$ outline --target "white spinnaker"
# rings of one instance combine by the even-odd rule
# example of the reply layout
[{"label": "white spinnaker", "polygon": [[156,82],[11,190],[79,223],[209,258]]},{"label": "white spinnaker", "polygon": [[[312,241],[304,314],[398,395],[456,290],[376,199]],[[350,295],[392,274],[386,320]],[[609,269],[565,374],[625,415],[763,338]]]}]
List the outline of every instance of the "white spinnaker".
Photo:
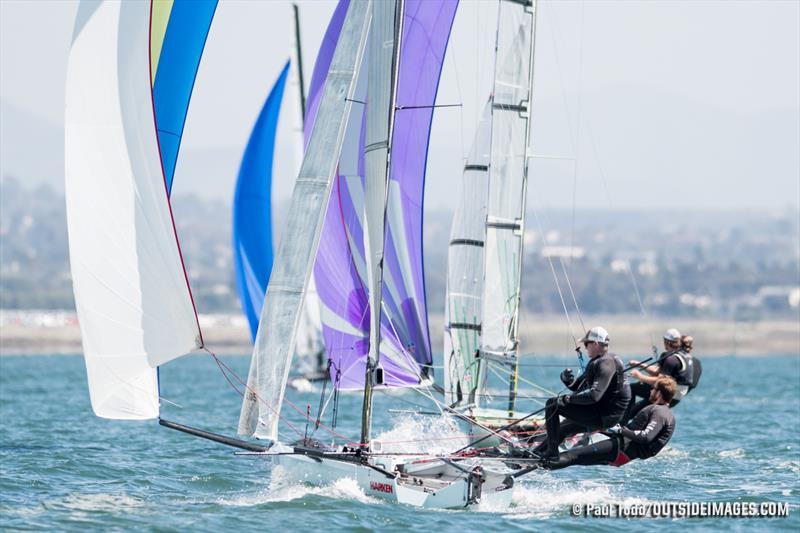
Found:
[{"label": "white spinnaker", "polygon": [[488,188],[488,167],[490,154],[491,102],[489,102],[483,112],[470,153],[464,168],[459,200],[452,224],[448,254],[447,295],[445,305],[444,364],[445,400],[448,405],[472,403],[476,401],[474,394],[478,385],[479,371],[479,360],[476,356],[480,339],[484,261],[484,243]]},{"label": "white spinnaker", "polygon": [[158,149],[151,94],[149,58],[150,2],[109,2],[80,4],[67,71],[65,127],[65,190],[71,267],[76,307],[80,323],[92,406],[98,416],[117,419],[149,419],[159,415],[157,366],[201,347],[201,336],[174,229]]},{"label": "white spinnaker", "polygon": [[481,338],[481,351],[502,355],[515,355],[518,348],[517,328],[520,272],[523,242],[523,228],[527,171],[527,150],[530,101],[530,77],[533,29],[533,7],[509,2],[501,2],[498,23],[495,76],[492,105],[491,151],[489,183],[489,197],[486,221],[485,251],[485,270]]},{"label": "white spinnaker", "polygon": [[239,434],[277,441],[280,412],[304,298],[311,275],[327,204],[344,136],[368,28],[369,2],[350,2],[327,77],[320,104],[294,191],[275,260],[263,306],[238,427]]}]

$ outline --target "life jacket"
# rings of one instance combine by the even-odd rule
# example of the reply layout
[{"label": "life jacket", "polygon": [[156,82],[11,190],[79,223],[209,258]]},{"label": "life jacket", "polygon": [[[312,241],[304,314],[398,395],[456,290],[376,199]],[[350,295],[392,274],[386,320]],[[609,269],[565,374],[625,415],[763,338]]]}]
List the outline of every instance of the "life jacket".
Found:
[{"label": "life jacket", "polygon": [[699,376],[696,372],[694,366],[699,363],[696,362],[691,354],[680,350],[673,354],[677,356],[681,364],[681,368],[676,381],[680,385],[686,385],[691,390],[696,387],[697,384],[695,380],[696,376],[699,380]]},{"label": "life jacket", "polygon": [[695,370],[695,364],[700,364],[694,360],[692,355],[681,350],[663,353],[658,362],[662,364],[664,360],[671,356],[677,357],[680,363],[680,368],[675,378],[677,385],[688,387],[688,391],[696,387],[699,376],[702,371],[701,369]]}]

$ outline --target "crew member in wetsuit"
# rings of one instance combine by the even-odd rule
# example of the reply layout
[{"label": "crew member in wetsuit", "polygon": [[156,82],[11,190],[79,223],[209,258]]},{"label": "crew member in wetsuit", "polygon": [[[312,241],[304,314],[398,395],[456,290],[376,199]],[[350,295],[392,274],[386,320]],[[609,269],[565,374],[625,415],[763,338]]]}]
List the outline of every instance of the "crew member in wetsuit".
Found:
[{"label": "crew member in wetsuit", "polygon": [[[659,375],[669,375],[676,381],[678,388],[669,407],[674,407],[698,384],[701,372],[700,363],[690,353],[693,339],[689,336],[689,352],[684,349],[683,338],[677,329],[671,328],[664,333],[664,344],[665,350],[659,357],[657,365],[634,370],[630,375],[640,381],[631,385],[631,389],[633,397],[625,420],[633,418],[648,403],[651,386]],[[636,403],[635,400],[637,396],[644,399]],[[636,361],[630,361],[631,366],[639,363]]]},{"label": "crew member in wetsuit", "polygon": [[[574,394],[554,397],[548,400],[545,407],[547,438],[533,451],[541,456],[557,456],[559,446],[564,439],[578,433],[607,428],[621,422],[631,397],[629,384],[621,360],[613,354],[608,352],[608,333],[603,327],[596,327],[589,330],[582,341],[591,359],[582,375],[575,379],[570,369],[565,369],[560,376],[563,382]],[[560,422],[561,415],[566,419]]]},{"label": "crew member in wetsuit", "polygon": [[654,383],[649,398],[651,403],[642,409],[631,423],[622,427],[618,425],[603,432],[610,438],[590,445],[574,448],[559,455],[557,459],[543,461],[540,467],[553,470],[575,465],[600,465],[621,466],[634,459],[647,459],[656,455],[669,441],[675,429],[675,419],[668,405],[676,391],[677,383],[670,376],[659,376]]}]

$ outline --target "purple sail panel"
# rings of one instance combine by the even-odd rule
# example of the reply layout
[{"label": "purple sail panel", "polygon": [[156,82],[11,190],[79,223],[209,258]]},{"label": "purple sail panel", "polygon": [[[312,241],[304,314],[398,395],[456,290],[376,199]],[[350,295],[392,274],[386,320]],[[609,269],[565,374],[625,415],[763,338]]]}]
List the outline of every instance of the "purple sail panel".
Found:
[{"label": "purple sail panel", "polygon": [[436,98],[445,53],[458,2],[454,0],[435,2],[420,0],[407,0],[405,4],[397,94],[390,175],[389,200],[390,211],[387,222],[387,243],[384,275],[391,278],[398,294],[391,295],[387,285],[384,289],[384,297],[396,299],[394,303],[400,310],[401,316],[392,317],[393,322],[402,321],[408,332],[405,342],[414,352],[413,357],[422,365],[432,364],[425,291],[422,240],[423,204],[427,154],[433,110]]},{"label": "purple sail panel", "polygon": [[[422,204],[428,143],[433,108],[421,109],[401,109],[396,112],[390,185],[384,269],[381,360],[387,387],[413,386],[419,383],[431,361],[422,258]],[[361,127],[350,129],[343,148],[339,171],[327,210],[315,266],[315,277],[320,298],[324,337],[331,364],[331,379],[342,389],[363,388],[366,356],[369,348],[369,305],[367,296],[362,219],[364,190],[363,151],[363,106],[350,119]],[[453,1],[443,2],[406,1],[398,87],[398,106],[432,106],[435,102],[442,63],[457,3]],[[325,38],[334,33],[335,14]],[[316,77],[324,57],[322,50],[315,71]]]}]

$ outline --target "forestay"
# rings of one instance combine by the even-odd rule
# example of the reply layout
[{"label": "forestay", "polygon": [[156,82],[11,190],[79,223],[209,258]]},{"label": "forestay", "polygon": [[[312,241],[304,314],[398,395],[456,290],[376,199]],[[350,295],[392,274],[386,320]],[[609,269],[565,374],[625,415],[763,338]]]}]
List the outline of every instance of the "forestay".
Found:
[{"label": "forestay", "polygon": [[201,347],[202,340],[176,237],[159,156],[151,91],[149,57],[150,4],[146,2],[81,3],[78,11],[67,72],[65,127],[65,190],[71,266],[76,305],[81,329],[92,406],[97,416],[120,419],[145,419],[159,416],[156,366]]},{"label": "forestay", "polygon": [[300,173],[296,182],[286,222],[283,229],[263,307],[239,423],[239,433],[277,441],[277,426],[302,306],[318,244],[323,219],[344,136],[345,129],[368,27],[368,2],[354,2],[349,5],[340,37],[335,50]]}]

